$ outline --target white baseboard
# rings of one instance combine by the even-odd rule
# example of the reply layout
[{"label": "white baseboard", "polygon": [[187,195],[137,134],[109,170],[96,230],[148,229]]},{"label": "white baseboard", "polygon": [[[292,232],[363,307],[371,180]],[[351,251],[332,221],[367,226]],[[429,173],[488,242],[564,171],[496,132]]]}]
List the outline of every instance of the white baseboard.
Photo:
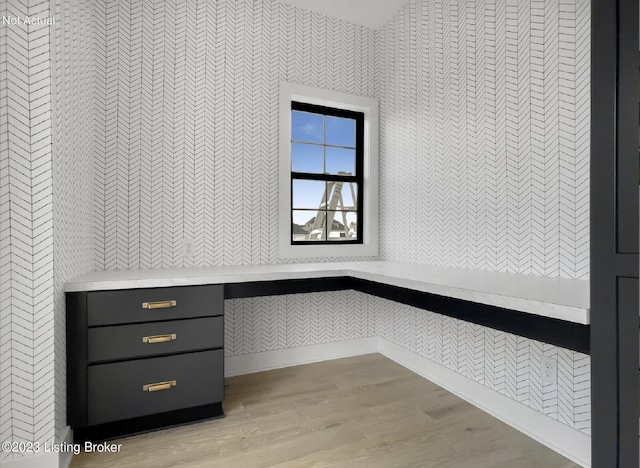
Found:
[{"label": "white baseboard", "polygon": [[[1,464],[2,468],[68,468],[72,460],[73,452],[69,451],[65,452],[49,452],[36,454],[7,460],[3,460]],[[67,425],[64,430],[62,438],[57,443],[70,444],[72,439],[70,429]]]},{"label": "white baseboard", "polygon": [[591,467],[591,443],[590,436],[557,421],[495,391],[389,341],[383,338],[379,338],[378,351],[388,358],[420,375],[472,404],[578,464],[585,467]]},{"label": "white baseboard", "polygon": [[302,347],[256,353],[252,354],[225,357],[225,373],[227,377],[275,369],[304,364],[378,352],[378,337],[370,337],[340,342],[312,345]]},{"label": "white baseboard", "polygon": [[2,468],[59,468],[59,458],[57,453],[47,453],[45,454],[35,454],[7,460],[3,460],[1,464]]},{"label": "white baseboard", "polygon": [[[59,468],[69,468],[73,457],[73,452],[68,451],[59,454]],[[64,431],[62,439],[63,443],[67,444],[71,444],[73,441],[73,433],[70,427],[66,426]]]}]

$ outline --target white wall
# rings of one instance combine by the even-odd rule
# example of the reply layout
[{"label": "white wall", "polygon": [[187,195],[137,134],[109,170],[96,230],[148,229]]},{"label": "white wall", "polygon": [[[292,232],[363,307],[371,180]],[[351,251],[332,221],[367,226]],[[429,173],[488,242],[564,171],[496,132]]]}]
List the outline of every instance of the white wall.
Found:
[{"label": "white wall", "polygon": [[[139,0],[132,2],[100,1],[102,62],[96,68],[99,93],[97,113],[98,143],[102,156],[97,162],[95,248],[96,269],[119,269],[271,263],[277,262],[278,102],[280,80],[366,96],[374,96],[374,34],[373,30],[271,1],[233,1],[155,2]],[[195,257],[183,258],[183,238],[194,239]]]},{"label": "white wall", "polygon": [[66,320],[65,301],[63,289],[65,281],[93,270],[93,229],[94,207],[92,197],[95,150],[93,125],[95,88],[93,80],[94,60],[94,29],[92,21],[93,11],[92,3],[81,0],[59,0],[52,4],[52,12],[58,21],[51,32],[52,120],[53,200],[53,227],[54,255],[53,259],[54,289],[55,363],[56,439],[61,440],[67,425],[66,420]]},{"label": "white wall", "polygon": [[[0,277],[0,441],[53,441],[55,433],[54,363],[53,230],[53,204],[51,134],[51,79],[49,71],[50,49],[49,27],[40,25],[26,26],[22,25],[0,27],[0,164],[0,258],[2,263]],[[3,2],[0,6],[2,16],[30,15],[47,17],[51,14],[48,2],[28,1],[24,4],[17,2]],[[14,456],[1,451],[0,463]]]},{"label": "white wall", "polygon": [[[97,120],[99,154],[95,190],[95,260],[97,269],[152,268],[277,262],[277,82],[286,81],[381,98],[380,228],[381,259],[546,276],[589,278],[589,128],[590,0],[523,2],[514,0],[412,1],[380,32],[271,1],[245,2],[153,3],[140,0],[134,3],[107,1],[100,4],[102,61],[97,68],[98,99]],[[194,239],[195,257],[183,258],[183,239]]]},{"label": "white wall", "polygon": [[537,1],[504,0],[412,1],[376,37],[376,95],[381,99],[380,218],[380,252],[383,259],[484,270],[586,279],[589,274],[590,0]]},{"label": "white wall", "polygon": [[[56,18],[54,25],[3,25],[0,29],[0,164],[1,269],[0,278],[0,441],[53,443],[64,436],[66,422],[65,333],[65,308],[62,288],[66,279],[92,270],[92,225],[93,209],[91,197],[93,157],[92,104],[93,100],[91,4],[80,0],[73,2],[2,2],[2,16]],[[0,452],[0,463],[17,460],[26,455]]]}]

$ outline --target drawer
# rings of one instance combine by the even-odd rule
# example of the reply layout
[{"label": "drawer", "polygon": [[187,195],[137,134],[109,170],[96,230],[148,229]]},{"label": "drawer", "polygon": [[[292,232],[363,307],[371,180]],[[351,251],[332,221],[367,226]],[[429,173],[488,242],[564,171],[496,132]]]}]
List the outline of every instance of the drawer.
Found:
[{"label": "drawer", "polygon": [[[88,372],[88,425],[98,424],[219,402],[223,401],[224,393],[223,350],[213,350],[194,353],[90,366]],[[143,386],[163,382],[176,382],[173,386],[169,384],[158,386],[145,390]]]},{"label": "drawer", "polygon": [[87,314],[88,326],[95,326],[178,319],[183,318],[213,316],[223,315],[224,293],[224,285],[204,285],[196,286],[140,289],[110,291],[95,291],[87,293]]},{"label": "drawer", "polygon": [[125,325],[111,326],[92,328],[88,329],[88,362],[94,362],[145,357],[214,348],[222,348],[224,344],[224,320],[222,316],[214,317]]}]

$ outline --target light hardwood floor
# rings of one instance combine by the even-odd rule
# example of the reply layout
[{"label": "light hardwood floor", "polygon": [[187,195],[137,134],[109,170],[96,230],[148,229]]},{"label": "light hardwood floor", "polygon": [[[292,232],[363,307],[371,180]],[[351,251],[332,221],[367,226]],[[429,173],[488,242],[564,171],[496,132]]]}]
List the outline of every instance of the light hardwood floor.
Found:
[{"label": "light hardwood floor", "polygon": [[577,465],[457,397],[379,354],[372,354],[240,376],[227,379],[225,408],[226,418],[119,439],[123,449],[117,454],[82,453],[74,458],[70,467],[187,467],[191,468],[218,467],[244,468],[263,467],[357,467],[378,468],[421,467],[489,467],[518,468],[522,467],[567,468]]}]

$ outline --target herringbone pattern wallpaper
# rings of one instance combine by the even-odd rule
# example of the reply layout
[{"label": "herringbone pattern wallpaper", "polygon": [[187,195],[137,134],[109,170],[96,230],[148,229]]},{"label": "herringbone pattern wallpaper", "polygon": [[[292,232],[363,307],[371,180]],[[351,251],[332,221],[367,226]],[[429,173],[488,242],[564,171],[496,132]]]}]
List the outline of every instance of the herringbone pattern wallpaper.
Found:
[{"label": "herringbone pattern wallpaper", "polygon": [[[379,336],[433,361],[576,429],[590,434],[590,361],[589,356],[408,306],[352,291],[289,295],[225,301],[225,355],[233,356],[369,337]],[[543,384],[540,375],[540,360],[542,355],[556,357],[558,364],[558,384]]]},{"label": "herringbone pattern wallpaper", "polygon": [[[0,245],[0,376],[0,441],[53,441],[55,433],[54,401],[54,363],[53,236],[52,207],[53,203],[51,137],[51,80],[49,71],[50,49],[49,27],[39,25],[0,27]],[[49,3],[34,1],[8,1],[0,3],[1,16],[36,16],[45,18],[50,16]],[[13,456],[0,451],[0,462]]]},{"label": "herringbone pattern wallpaper", "polygon": [[[59,2],[32,2],[34,6],[19,2],[3,3],[2,16],[15,17],[33,16],[41,18],[56,17],[55,26],[3,26],[0,35],[0,113],[0,162],[0,203],[2,244],[1,248],[0,301],[0,441],[58,442],[66,425],[65,312],[63,288],[64,280],[93,270],[93,206],[90,196],[93,179],[93,85],[91,67],[93,53],[90,3],[79,0]],[[0,461],[16,456],[2,452]]]},{"label": "herringbone pattern wallpaper", "polygon": [[63,287],[65,281],[93,270],[93,204],[90,196],[93,188],[93,160],[94,156],[93,113],[94,85],[93,80],[92,3],[81,0],[58,0],[52,6],[52,12],[57,21],[51,32],[52,115],[54,251],[55,347],[55,364],[56,434],[59,441],[66,424],[66,317]]},{"label": "herringbone pattern wallpaper", "polygon": [[[280,80],[368,96],[374,96],[374,31],[272,1],[101,1],[98,9],[103,20],[97,42],[98,53],[103,59],[95,69],[99,92],[96,118],[100,155],[97,161],[95,248],[96,270],[266,263],[277,263],[277,232],[278,92]],[[195,253],[192,259],[183,257],[184,238],[194,239]]]},{"label": "herringbone pattern wallpaper", "polygon": [[376,95],[381,101],[380,242],[382,259],[535,275],[589,278],[589,184],[590,0],[555,0],[533,1],[511,0],[432,0],[409,2],[401,12],[376,35]]}]

